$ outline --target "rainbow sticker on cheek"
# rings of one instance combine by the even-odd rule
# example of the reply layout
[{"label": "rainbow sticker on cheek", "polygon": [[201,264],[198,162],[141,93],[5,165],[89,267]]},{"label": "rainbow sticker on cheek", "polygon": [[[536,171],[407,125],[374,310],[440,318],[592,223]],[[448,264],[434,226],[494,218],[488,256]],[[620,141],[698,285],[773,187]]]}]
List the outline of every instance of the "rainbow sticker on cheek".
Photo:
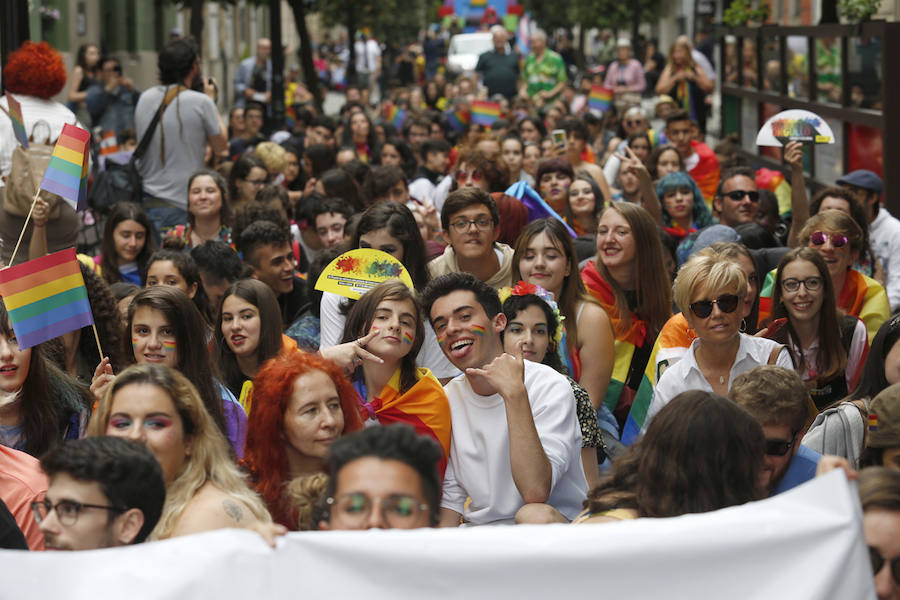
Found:
[{"label": "rainbow sticker on cheek", "polygon": [[166,352],[174,352],[176,349],[176,345],[175,341],[164,341],[163,343],[163,347]]},{"label": "rainbow sticker on cheek", "polygon": [[[412,336],[407,332],[403,332],[403,340],[406,344],[411,345],[413,340]],[[439,342],[440,344],[440,339]]]},{"label": "rainbow sticker on cheek", "polygon": [[139,340],[138,338],[134,337],[133,336],[132,341],[133,348],[136,348],[138,344]]},{"label": "rainbow sticker on cheek", "polygon": [[442,336],[437,338],[438,343],[441,347],[445,342],[446,340],[446,336]]},{"label": "rainbow sticker on cheek", "polygon": [[485,327],[478,325],[472,325],[471,327],[471,331],[477,335],[481,336],[485,336],[486,335],[486,331]]}]

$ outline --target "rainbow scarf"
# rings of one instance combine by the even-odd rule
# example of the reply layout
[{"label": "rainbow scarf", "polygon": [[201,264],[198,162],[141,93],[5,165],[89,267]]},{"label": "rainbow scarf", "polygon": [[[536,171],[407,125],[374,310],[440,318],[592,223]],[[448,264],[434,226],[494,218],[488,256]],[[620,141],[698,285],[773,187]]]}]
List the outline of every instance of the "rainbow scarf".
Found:
[{"label": "rainbow scarf", "polygon": [[[890,318],[891,313],[886,293],[881,284],[853,269],[850,269],[837,299],[838,308],[846,313],[862,320],[866,327],[870,344],[881,325]],[[760,294],[759,321],[761,326],[771,317],[773,289],[776,277],[776,270],[774,269],[767,274]]]},{"label": "rainbow scarf", "polygon": [[374,397],[371,403],[365,401],[363,395],[359,400],[370,416],[375,418],[381,424],[405,423],[413,426],[417,434],[429,436],[441,445],[443,454],[438,468],[442,478],[447,464],[451,438],[451,415],[448,401],[442,385],[427,368],[417,368],[417,383],[405,393],[400,394],[400,368],[396,371],[378,396]]},{"label": "rainbow scarf", "polygon": [[[693,340],[697,337],[682,313],[678,313],[670,318],[660,332],[654,344],[645,372],[645,378],[653,389],[664,371],[684,356]],[[632,444],[644,428],[647,414],[652,400],[652,393],[637,396],[630,410],[623,429],[621,440],[626,445]]]},{"label": "rainbow scarf", "polygon": [[616,338],[614,345],[614,363],[612,375],[603,402],[610,410],[620,415],[629,412],[633,403],[649,405],[652,395],[653,387],[647,372],[652,369],[652,362],[648,362],[638,387],[634,389],[626,384],[636,349],[643,346],[648,340],[646,323],[631,312],[631,325],[626,329],[615,303],[613,290],[597,270],[594,261],[589,261],[581,272],[582,278],[590,294],[597,299],[608,315],[613,325]]}]

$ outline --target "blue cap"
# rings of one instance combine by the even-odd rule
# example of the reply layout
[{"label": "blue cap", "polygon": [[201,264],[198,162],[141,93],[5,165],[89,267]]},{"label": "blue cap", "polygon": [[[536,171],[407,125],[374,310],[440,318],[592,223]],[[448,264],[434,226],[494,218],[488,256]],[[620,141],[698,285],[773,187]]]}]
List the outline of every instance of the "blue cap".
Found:
[{"label": "blue cap", "polygon": [[860,169],[851,172],[838,179],[836,184],[843,185],[848,185],[877,193],[882,193],[883,185],[882,179],[877,174],[870,170]]}]

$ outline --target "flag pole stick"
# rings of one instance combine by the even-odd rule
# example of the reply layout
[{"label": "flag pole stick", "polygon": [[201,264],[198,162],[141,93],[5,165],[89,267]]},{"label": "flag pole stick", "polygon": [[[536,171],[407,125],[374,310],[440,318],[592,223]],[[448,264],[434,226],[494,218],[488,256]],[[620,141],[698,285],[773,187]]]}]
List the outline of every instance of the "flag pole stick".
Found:
[{"label": "flag pole stick", "polygon": [[91,324],[100,357],[102,363],[104,356],[99,337],[95,322]]},{"label": "flag pole stick", "polygon": [[36,193],[31,204],[30,208],[25,220],[17,242],[9,261],[10,266],[15,264],[15,258],[24,236],[27,225],[31,217],[37,199],[41,190],[39,188]]}]

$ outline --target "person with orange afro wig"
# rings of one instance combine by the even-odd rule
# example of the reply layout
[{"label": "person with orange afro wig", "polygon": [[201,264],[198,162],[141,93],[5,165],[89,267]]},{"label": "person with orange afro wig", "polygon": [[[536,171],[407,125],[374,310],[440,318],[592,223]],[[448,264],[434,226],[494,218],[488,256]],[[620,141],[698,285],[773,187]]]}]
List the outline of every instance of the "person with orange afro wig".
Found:
[{"label": "person with orange afro wig", "polygon": [[6,89],[14,94],[31,96],[44,99],[48,99],[57,94],[62,90],[66,82],[67,76],[62,56],[46,42],[35,43],[30,41],[25,41],[19,49],[10,54],[7,64],[3,69],[3,78]]},{"label": "person with orange afro wig", "polygon": [[242,464],[248,468],[256,490],[263,498],[275,521],[291,529],[297,529],[297,516],[283,496],[284,484],[295,478],[323,471],[323,462],[332,442],[342,435],[360,430],[363,426],[357,393],[340,369],[333,363],[316,355],[296,351],[267,360],[254,378],[254,403],[248,422],[248,431]]},{"label": "person with orange afro wig", "polygon": [[[66,83],[67,75],[61,55],[45,42],[37,43],[26,40],[19,49],[11,53],[3,70],[3,81],[8,95],[0,97],[0,108],[8,111],[10,95],[19,102],[26,135],[36,143],[55,144],[65,123],[74,124],[83,129],[87,129],[77,119],[75,114],[63,104],[50,99],[62,91]],[[43,230],[46,234],[48,252],[53,252],[75,245],[81,224],[74,210],[63,202],[60,206],[60,216],[49,220]],[[12,168],[12,157],[18,143],[12,128],[12,120],[0,114],[0,177],[7,178]],[[24,226],[24,216],[15,215],[0,208],[0,240],[16,239]],[[8,264],[13,244],[4,244],[0,256],[1,261]],[[32,231],[30,227],[22,240],[23,247],[27,249],[31,243]],[[17,263],[27,260],[29,252],[20,252],[17,256]],[[5,194],[5,181],[0,179],[0,198]]]}]

